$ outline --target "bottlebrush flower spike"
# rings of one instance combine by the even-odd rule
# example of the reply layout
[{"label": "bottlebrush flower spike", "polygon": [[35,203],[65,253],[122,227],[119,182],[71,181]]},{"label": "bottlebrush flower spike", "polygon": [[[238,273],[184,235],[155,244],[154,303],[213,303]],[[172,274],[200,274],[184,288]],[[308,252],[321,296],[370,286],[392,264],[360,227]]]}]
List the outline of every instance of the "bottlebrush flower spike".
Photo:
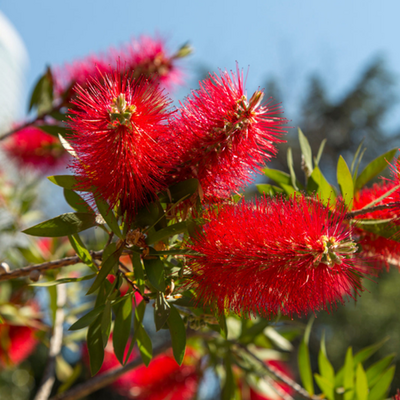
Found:
[{"label": "bottlebrush flower spike", "polygon": [[[196,365],[198,361],[196,354],[192,348],[187,347],[183,364],[179,366],[169,351],[154,358],[147,367],[143,365],[133,370],[129,371],[112,383],[113,388],[122,396],[125,396],[130,399],[141,400],[192,400],[196,393],[199,381],[199,376],[197,372]],[[109,339],[108,344],[105,349],[104,361],[99,373],[105,372],[120,365],[112,349],[112,339]],[[87,348],[84,348],[84,360],[88,365]],[[135,349],[129,360],[139,356]]]},{"label": "bottlebrush flower spike", "polygon": [[264,93],[258,89],[248,100],[244,87],[243,73],[238,68],[236,73],[221,72],[221,76],[213,75],[200,83],[200,89],[193,91],[181,106],[178,116],[174,116],[171,124],[176,135],[175,140],[181,151],[181,163],[176,173],[177,181],[188,178],[198,178],[205,195],[209,197],[221,197],[225,198],[252,181],[252,173],[260,172],[266,160],[270,159],[277,151],[273,144],[283,141],[277,138],[285,132],[282,127],[287,121],[277,115],[281,112],[280,107],[262,103]]},{"label": "bottlebrush flower spike", "polygon": [[[386,238],[364,230],[362,224],[356,224],[355,234],[359,237],[358,242],[361,248],[360,256],[371,257],[377,264],[377,266],[385,266],[389,269],[389,264],[393,264],[400,267],[400,242]],[[394,181],[382,181],[378,184],[374,184],[371,188],[363,188],[355,195],[353,205],[353,211],[360,210],[390,191],[394,191],[375,205],[384,205],[400,199],[400,189],[395,189],[399,183]],[[391,223],[395,226],[400,226],[400,217],[399,208],[392,208],[390,209],[380,210],[356,216],[355,219],[370,219],[383,220],[392,219]]]},{"label": "bottlebrush flower spike", "polygon": [[34,126],[29,126],[16,132],[7,139],[2,146],[6,154],[18,164],[21,168],[32,168],[39,172],[45,173],[52,169],[66,165],[68,157],[58,139]]},{"label": "bottlebrush flower spike", "polygon": [[279,198],[273,199],[263,198],[255,203],[243,202],[236,205],[227,205],[206,213],[205,220],[201,233],[195,236],[189,247],[202,255],[190,256],[191,282],[201,300],[212,305],[221,313],[231,310],[242,315],[257,314],[271,316],[280,312],[290,316],[324,309],[328,310],[346,295],[352,296],[353,289],[356,293],[362,290],[360,279],[363,274],[364,268],[355,254],[357,246],[351,239],[351,230],[344,222],[345,210],[339,209],[332,212],[317,200],[301,196],[289,199]]},{"label": "bottlebrush flower spike", "polygon": [[120,65],[122,74],[127,74],[132,75],[136,79],[141,77],[157,84],[159,83],[170,91],[174,85],[181,84],[183,80],[183,74],[177,63],[180,54],[174,55],[170,54],[168,50],[164,39],[159,37],[153,38],[149,36],[142,36],[138,39],[135,39],[118,49],[111,48],[105,53],[97,55],[92,55],[65,65],[61,67],[55,67],[53,72],[55,84],[55,92],[60,96],[69,88],[74,84],[85,86],[86,81],[90,78],[95,78],[100,79],[104,75],[111,72]]},{"label": "bottlebrush flower spike", "polygon": [[26,359],[35,349],[38,343],[38,339],[35,336],[36,329],[26,326],[11,325],[7,323],[0,323],[0,343],[2,344],[0,348],[0,366],[17,365]]},{"label": "bottlebrush flower spike", "polygon": [[117,70],[112,73],[90,81],[86,88],[77,86],[77,98],[72,103],[77,107],[70,110],[71,116],[70,126],[73,131],[71,143],[77,155],[71,166],[78,176],[82,187],[94,185],[97,189],[94,196],[99,196],[108,201],[111,207],[119,203],[123,212],[128,211],[132,215],[137,208],[147,203],[161,187],[159,180],[164,166],[169,168],[171,155],[163,145],[163,140],[168,134],[165,122],[169,116],[168,108],[170,101],[159,88],[143,80],[136,81],[125,76],[121,77],[121,71]]}]

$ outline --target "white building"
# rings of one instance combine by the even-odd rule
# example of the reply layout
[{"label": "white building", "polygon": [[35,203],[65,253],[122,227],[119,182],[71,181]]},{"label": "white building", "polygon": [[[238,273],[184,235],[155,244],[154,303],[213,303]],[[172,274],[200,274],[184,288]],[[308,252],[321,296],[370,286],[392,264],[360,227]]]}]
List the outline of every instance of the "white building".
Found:
[{"label": "white building", "polygon": [[14,122],[24,114],[26,110],[26,106],[25,102],[22,98],[25,81],[25,74],[28,63],[28,57],[26,49],[21,38],[15,29],[5,16],[0,11],[0,133],[8,130],[12,122]]}]

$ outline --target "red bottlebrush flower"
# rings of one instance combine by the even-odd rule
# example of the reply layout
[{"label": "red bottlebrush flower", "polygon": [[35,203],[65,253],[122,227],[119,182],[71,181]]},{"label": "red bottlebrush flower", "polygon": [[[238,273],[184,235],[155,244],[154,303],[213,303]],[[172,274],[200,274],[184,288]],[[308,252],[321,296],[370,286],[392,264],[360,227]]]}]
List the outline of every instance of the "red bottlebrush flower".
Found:
[{"label": "red bottlebrush flower", "polygon": [[353,288],[357,292],[362,289],[360,279],[364,268],[354,254],[357,248],[351,239],[351,229],[344,222],[345,210],[338,209],[332,212],[315,199],[302,197],[288,199],[280,198],[272,199],[264,198],[256,202],[242,203],[221,207],[218,211],[212,210],[205,214],[206,222],[199,233],[188,246],[202,255],[191,256],[190,266],[192,274],[190,282],[196,289],[199,299],[214,306],[222,313],[229,310],[246,315],[259,313],[268,316],[281,312],[289,316],[324,309],[328,309],[345,295],[352,295]]},{"label": "red bottlebrush flower", "polygon": [[81,60],[77,60],[72,63],[54,69],[55,90],[58,95],[62,95],[66,90],[76,83],[83,87],[89,78],[93,78],[100,79],[104,75],[111,72],[121,64],[121,74],[132,74],[135,79],[140,77],[145,78],[153,82],[158,83],[170,90],[174,84],[182,84],[182,73],[177,64],[178,55],[170,55],[163,39],[158,37],[154,39],[148,36],[142,36],[138,40],[134,40],[130,43],[121,47],[120,49],[110,49],[105,53],[98,55],[92,55]]},{"label": "red bottlebrush flower", "polygon": [[[180,400],[191,400],[196,393],[199,381],[199,377],[196,371],[196,359],[194,351],[188,346],[183,364],[180,367],[169,352],[160,355],[154,358],[147,367],[143,365],[133,370],[128,372],[116,380],[112,385],[120,395],[137,400],[165,400],[169,399]],[[105,351],[104,362],[99,373],[104,372],[120,365],[112,350],[112,340],[110,339]],[[131,356],[130,360],[140,355],[136,353]]]},{"label": "red bottlebrush flower", "polygon": [[7,323],[0,324],[0,365],[4,366],[9,365],[18,365],[28,357],[36,348],[38,341],[35,336],[36,329],[26,326],[11,325]]},{"label": "red bottlebrush flower", "polygon": [[171,155],[163,145],[164,138],[169,136],[165,122],[169,116],[168,108],[170,101],[159,88],[143,80],[136,81],[125,76],[121,77],[120,71],[116,70],[113,74],[106,75],[100,80],[92,80],[86,88],[77,87],[77,99],[72,102],[77,107],[70,111],[72,115],[70,125],[74,133],[70,139],[77,156],[73,161],[72,167],[79,178],[82,187],[94,185],[97,189],[95,196],[99,196],[108,201],[111,207],[119,203],[123,212],[127,210],[133,212],[139,207],[147,203],[162,186],[160,182],[163,167],[169,168]]},{"label": "red bottlebrush flower", "polygon": [[[400,243],[396,241],[375,234],[364,230],[362,224],[358,224],[355,232],[359,237],[358,242],[362,249],[360,255],[372,258],[376,262],[378,266],[384,265],[388,268],[390,263],[400,267]],[[387,181],[383,181],[378,184],[374,184],[371,188],[364,188],[355,195],[353,205],[353,211],[360,210],[379,198],[396,187],[399,183]],[[400,216],[398,208],[392,208],[372,212],[356,216],[355,219],[384,219],[392,219],[391,223],[395,226],[400,225]],[[397,189],[375,205],[382,205],[397,201],[396,198],[399,198],[400,189]]]},{"label": "red bottlebrush flower", "polygon": [[260,172],[266,160],[270,159],[277,151],[273,144],[282,141],[277,138],[285,132],[282,127],[287,121],[277,115],[280,111],[280,107],[262,103],[263,91],[256,91],[251,98],[247,99],[244,87],[243,73],[238,70],[237,74],[225,72],[221,72],[221,76],[212,75],[206,80],[200,82],[200,89],[193,91],[191,96],[186,99],[179,111],[179,115],[173,118],[171,122],[176,137],[174,138],[181,152],[180,165],[176,173],[177,181],[188,178],[198,178],[205,195],[209,197],[225,198],[252,181],[252,173]]},{"label": "red bottlebrush flower", "polygon": [[138,40],[134,40],[120,51],[115,52],[114,59],[116,54],[128,67],[133,73],[135,78],[143,76],[152,81],[157,82],[170,91],[173,86],[182,84],[183,80],[183,72],[177,67],[176,62],[179,56],[170,54],[166,47],[165,40],[159,37],[154,38],[143,35]]},{"label": "red bottlebrush flower", "polygon": [[4,143],[3,148],[8,156],[15,161],[20,166],[24,168],[32,168],[40,172],[46,172],[52,169],[66,164],[68,157],[58,139],[45,132],[38,128],[33,126],[29,126],[16,132],[7,139]]},{"label": "red bottlebrush flower", "polygon": [[397,392],[393,397],[392,396],[393,400],[400,400],[400,389],[397,389]]}]

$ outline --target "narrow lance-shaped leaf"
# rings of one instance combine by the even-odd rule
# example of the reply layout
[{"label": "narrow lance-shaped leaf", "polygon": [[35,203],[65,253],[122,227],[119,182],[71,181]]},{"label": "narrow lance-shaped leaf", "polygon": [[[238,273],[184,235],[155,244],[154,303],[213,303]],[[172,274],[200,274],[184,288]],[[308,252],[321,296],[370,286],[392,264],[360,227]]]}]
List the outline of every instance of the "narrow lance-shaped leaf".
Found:
[{"label": "narrow lance-shaped leaf", "polygon": [[108,203],[99,197],[95,199],[97,207],[100,213],[108,225],[111,229],[113,233],[117,235],[120,239],[124,239],[123,235],[121,233],[118,222],[115,216]]},{"label": "narrow lance-shaped leaf", "polygon": [[91,324],[88,329],[87,336],[87,343],[89,355],[90,363],[90,367],[92,376],[96,374],[100,369],[104,359],[104,353],[103,338],[101,326],[102,318],[102,314],[100,314]]},{"label": "narrow lance-shaped leaf", "polygon": [[132,317],[132,296],[127,296],[123,302],[118,305],[117,310],[115,317],[114,327],[113,334],[113,345],[115,354],[121,364],[123,364],[128,360],[124,360],[125,349],[129,339],[131,331]]},{"label": "narrow lance-shaped leaf", "polygon": [[78,234],[74,234],[69,236],[68,237],[72,247],[73,247],[79,258],[95,272],[97,273],[97,268],[93,261],[92,256],[83,243],[79,235]]},{"label": "narrow lance-shaped leaf", "polygon": [[171,308],[168,320],[167,322],[171,336],[172,346],[174,357],[178,364],[181,365],[183,361],[185,353],[186,343],[186,329],[180,314],[178,310],[172,305],[170,305]]},{"label": "narrow lance-shaped leaf", "polygon": [[312,151],[309,142],[307,138],[303,133],[300,128],[298,128],[298,132],[299,140],[303,158],[304,166],[304,170],[306,177],[310,176],[313,170],[312,157]]},{"label": "narrow lance-shaped leaf", "polygon": [[300,188],[297,187],[296,181],[296,177],[294,169],[293,160],[292,149],[289,147],[287,150],[287,160],[288,166],[290,173],[291,179],[291,183],[293,187],[296,191]]},{"label": "narrow lance-shaped leaf", "polygon": [[383,372],[392,362],[394,358],[395,354],[392,354],[375,363],[367,369],[366,374],[369,386],[369,387],[373,387],[377,382],[378,381],[380,376]]},{"label": "narrow lance-shaped leaf", "polygon": [[[118,265],[119,258],[122,253],[123,248],[121,247],[117,249],[106,258],[106,254],[103,254],[103,260],[100,271],[97,276],[93,284],[87,293],[88,294],[94,293],[100,286],[106,278],[108,274],[110,274],[114,267]],[[115,246],[115,243],[110,244]]]},{"label": "narrow lance-shaped leaf", "polygon": [[329,400],[334,400],[335,396],[334,395],[334,380],[333,382],[328,379],[327,378],[315,373],[314,376],[315,380],[317,384],[321,390]]},{"label": "narrow lance-shaped leaf", "polygon": [[95,215],[91,213],[66,213],[52,219],[45,221],[23,231],[25,233],[33,236],[52,237],[60,237],[74,234],[90,228],[96,225]]},{"label": "narrow lance-shaped leaf", "polygon": [[300,344],[298,354],[298,363],[300,375],[304,387],[312,396],[314,393],[314,388],[312,374],[308,345],[311,328],[313,321],[311,318],[308,324],[302,341]]},{"label": "narrow lance-shaped leaf", "polygon": [[384,170],[392,160],[398,149],[394,148],[378,157],[369,163],[364,169],[358,177],[356,181],[355,188],[358,189],[362,188],[365,184]]},{"label": "narrow lance-shaped leaf", "polygon": [[64,188],[63,193],[64,191],[64,197],[67,202],[75,211],[87,213],[88,212],[94,212],[91,208],[81,196],[74,191],[73,190]]},{"label": "narrow lance-shaped leaf", "polygon": [[368,398],[368,394],[369,390],[368,387],[368,383],[366,375],[361,363],[359,363],[356,370],[356,388],[357,400],[367,400]]},{"label": "narrow lance-shaped leaf", "polygon": [[337,170],[337,179],[342,195],[342,197],[348,210],[350,211],[353,205],[354,189],[353,179],[350,171],[348,167],[346,162],[342,156],[340,156],[338,161]]},{"label": "narrow lance-shaped leaf", "polygon": [[352,349],[350,346],[347,351],[345,360],[344,369],[343,384],[345,391],[344,396],[344,400],[352,400],[352,399],[354,395],[354,371],[353,360]]},{"label": "narrow lance-shaped leaf", "polygon": [[163,293],[158,291],[156,301],[154,307],[154,318],[156,329],[156,331],[158,331],[164,326],[167,321],[171,311],[170,306],[166,301]]},{"label": "narrow lance-shaped leaf", "polygon": [[166,286],[165,287],[164,265],[158,256],[157,258],[153,259],[147,259],[143,260],[146,272],[147,277],[153,287],[161,292],[165,292]]},{"label": "narrow lance-shaped leaf", "polygon": [[368,400],[379,400],[385,397],[391,383],[393,379],[395,371],[395,367],[393,366],[387,370],[380,376],[378,381],[377,382],[372,388],[369,393],[368,398]]}]

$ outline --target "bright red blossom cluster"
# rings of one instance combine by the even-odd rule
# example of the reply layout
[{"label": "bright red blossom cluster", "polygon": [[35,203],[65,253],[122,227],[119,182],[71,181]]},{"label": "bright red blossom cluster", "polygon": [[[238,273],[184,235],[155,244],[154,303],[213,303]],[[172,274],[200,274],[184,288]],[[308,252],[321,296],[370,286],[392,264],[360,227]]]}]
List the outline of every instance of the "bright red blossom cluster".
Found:
[{"label": "bright red blossom cluster", "polygon": [[[115,381],[112,385],[115,390],[121,395],[131,399],[142,400],[164,400],[168,399],[181,400],[189,400],[193,399],[197,391],[199,380],[199,376],[196,369],[196,354],[192,348],[187,347],[184,362],[180,367],[170,353],[162,354],[154,358],[147,367],[143,365],[133,370],[126,373]],[[104,372],[120,365],[111,347],[111,338],[105,350],[105,358],[99,373]],[[134,359],[138,354],[135,352],[131,355],[130,360]]]},{"label": "bright red blossom cluster", "polygon": [[280,107],[262,103],[264,95],[262,91],[257,91],[248,100],[244,86],[243,74],[238,68],[236,73],[221,72],[221,76],[213,75],[200,83],[200,89],[193,91],[181,107],[171,122],[175,140],[180,146],[180,162],[177,174],[179,180],[190,177],[198,178],[204,194],[210,199],[229,197],[233,191],[237,191],[252,181],[252,173],[260,172],[263,166],[277,151],[273,143],[282,142],[277,138],[285,132],[282,127],[287,121],[277,116],[280,111]]},{"label": "bright red blossom cluster", "polygon": [[203,225],[201,233],[194,237],[189,247],[202,255],[191,256],[192,284],[201,300],[213,305],[222,313],[228,310],[245,315],[252,314],[271,315],[280,312],[289,316],[328,308],[328,305],[342,300],[342,296],[361,291],[360,279],[364,268],[355,254],[357,247],[351,239],[351,229],[344,223],[345,213],[341,208],[332,212],[316,199],[299,196],[291,199],[278,198],[274,199],[264,198],[255,202],[243,202],[236,205],[229,205],[208,212],[204,217],[207,222]]},{"label": "bright red blossom cluster", "polygon": [[160,83],[170,90],[174,84],[180,84],[182,81],[182,71],[177,67],[176,62],[179,57],[169,54],[163,39],[158,37],[143,36],[138,39],[134,39],[128,44],[123,46],[119,49],[111,49],[105,53],[97,55],[94,54],[81,60],[77,60],[70,64],[66,64],[62,67],[56,67],[54,71],[54,77],[56,93],[61,95],[75,84],[85,86],[87,79],[101,79],[104,74],[111,73],[120,65],[122,67],[121,73],[125,75],[130,75],[134,74],[135,78],[144,77],[155,83]]},{"label": "bright red blossom cluster", "polygon": [[53,136],[34,126],[29,126],[14,133],[2,146],[8,157],[14,160],[19,166],[27,168],[33,168],[40,172],[48,171],[66,164],[68,158],[68,154],[64,150],[59,141]]},{"label": "bright red blossom cluster", "polygon": [[[364,225],[359,224],[355,232],[359,237],[359,243],[362,249],[361,254],[367,257],[372,257],[375,262],[379,265],[384,265],[387,269],[390,263],[400,267],[400,242],[374,234],[363,229]],[[392,190],[392,193],[374,205],[382,205],[391,203],[399,198],[400,189],[396,189],[399,183],[392,181],[382,181],[374,185],[370,188],[363,188],[355,195],[353,205],[353,210],[359,210],[367,206]],[[389,220],[392,225],[397,227],[400,223],[400,218],[399,209],[391,209],[379,210],[371,213],[367,213],[354,218],[361,220]]]},{"label": "bright red blossom cluster", "polygon": [[142,80],[135,81],[122,76],[118,70],[112,74],[106,75],[100,80],[93,80],[88,83],[86,88],[77,87],[77,98],[72,103],[77,107],[70,111],[72,115],[70,125],[74,132],[70,139],[77,156],[71,165],[80,178],[80,188],[96,186],[95,196],[99,196],[108,201],[111,207],[119,203],[123,212],[134,210],[153,199],[157,191],[161,189],[160,181],[163,171],[171,165],[168,150],[162,145],[168,136],[166,121],[170,114],[169,107],[170,101],[159,88]]}]

